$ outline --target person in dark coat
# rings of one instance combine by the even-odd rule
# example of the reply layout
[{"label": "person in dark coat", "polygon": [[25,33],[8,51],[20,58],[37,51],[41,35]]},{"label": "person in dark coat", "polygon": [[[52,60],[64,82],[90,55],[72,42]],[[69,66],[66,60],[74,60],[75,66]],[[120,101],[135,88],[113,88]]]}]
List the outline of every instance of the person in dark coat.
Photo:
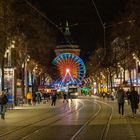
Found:
[{"label": "person in dark coat", "polygon": [[65,93],[63,93],[63,103],[66,101],[68,104],[67,95],[66,93]]},{"label": "person in dark coat", "polygon": [[36,94],[34,92],[32,99],[33,105],[36,105]]},{"label": "person in dark coat", "polygon": [[1,119],[5,119],[6,105],[7,105],[8,99],[6,95],[5,96],[4,92],[3,90],[0,94],[0,109]]},{"label": "person in dark coat", "polygon": [[36,94],[36,101],[39,105],[41,101],[41,94],[38,90],[35,94]]},{"label": "person in dark coat", "polygon": [[132,113],[132,117],[135,118],[136,118],[136,111],[138,108],[139,100],[139,96],[137,91],[135,91],[135,87],[132,87],[132,89],[128,98],[130,102]]},{"label": "person in dark coat", "polygon": [[118,108],[119,113],[121,116],[122,118],[124,115],[124,107],[125,97],[125,93],[122,87],[120,86],[117,92],[117,96]]},{"label": "person in dark coat", "polygon": [[55,92],[56,91],[53,91],[51,99],[52,99],[52,101],[51,106],[55,106],[56,102],[57,96]]}]

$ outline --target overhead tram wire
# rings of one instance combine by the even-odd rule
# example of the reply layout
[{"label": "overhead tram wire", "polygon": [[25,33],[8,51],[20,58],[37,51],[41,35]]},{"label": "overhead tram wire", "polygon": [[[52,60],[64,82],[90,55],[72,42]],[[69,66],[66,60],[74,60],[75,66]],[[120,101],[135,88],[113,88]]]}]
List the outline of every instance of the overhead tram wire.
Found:
[{"label": "overhead tram wire", "polygon": [[[105,39],[105,24],[102,19],[98,9],[97,8],[95,4],[94,0],[91,0],[94,7],[99,18],[101,24],[103,28],[104,34],[104,40],[103,38],[104,42],[103,40],[104,44],[103,45],[105,50],[106,51],[105,46],[106,48]],[[105,51],[105,55],[106,55],[106,53]]]},{"label": "overhead tram wire", "polygon": [[[28,6],[34,10],[36,12],[42,17],[46,20],[52,25],[54,26],[52,27],[55,27],[61,34],[64,38],[65,39],[66,39],[63,32],[62,32],[61,28],[62,28],[64,27],[59,28],[57,24],[56,24],[51,20],[43,13],[39,10],[32,4],[27,0],[24,0]],[[103,21],[101,17],[95,4],[93,0],[92,1],[92,2],[96,10],[97,14],[104,29],[104,49],[105,47],[105,23],[103,23]],[[76,26],[79,24],[77,23],[73,25],[69,25],[72,26]],[[70,45],[72,45],[71,42],[66,42]]]},{"label": "overhead tram wire", "polygon": [[[27,0],[25,0],[26,4],[36,12],[42,17],[46,20],[58,30],[61,34],[62,36],[63,34],[63,37],[66,41],[65,35],[64,34],[58,26],[57,24],[56,24],[45,15],[40,11],[33,5]],[[70,45],[72,45],[70,41],[66,42]],[[79,25],[77,23],[74,25]]]},{"label": "overhead tram wire", "polygon": [[[64,34],[58,26],[57,24],[56,24],[45,15],[43,14],[45,13],[43,13],[39,10],[27,0],[25,0],[26,4],[32,9],[36,12],[42,17],[46,20],[52,25],[54,26],[52,27],[55,27],[64,38],[66,41],[65,35]],[[73,45],[69,42],[68,43],[69,45]]]},{"label": "overhead tram wire", "polygon": [[95,4],[94,0],[91,0],[93,4],[97,14],[99,18],[101,24],[104,30],[104,47],[106,52],[106,30],[108,27],[112,27],[116,25],[120,25],[126,23],[132,23],[136,21],[135,19],[125,21],[121,21],[117,23],[109,25],[106,26],[105,21],[104,23],[101,17],[98,9],[96,5]]},{"label": "overhead tram wire", "polygon": [[91,0],[97,13],[97,14],[102,25],[104,28],[104,24],[102,19],[96,6],[94,0]]},{"label": "overhead tram wire", "polygon": [[29,6],[41,16],[45,19],[51,24],[55,27],[60,31],[61,31],[53,21],[52,21],[45,15],[34,6],[27,0],[25,0],[26,4]]}]

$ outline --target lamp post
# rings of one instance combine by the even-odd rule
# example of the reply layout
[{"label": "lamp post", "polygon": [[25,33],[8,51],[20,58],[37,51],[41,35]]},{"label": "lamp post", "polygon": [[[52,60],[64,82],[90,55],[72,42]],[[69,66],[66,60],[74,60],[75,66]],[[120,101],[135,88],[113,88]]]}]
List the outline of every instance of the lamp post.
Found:
[{"label": "lamp post", "polygon": [[118,66],[120,70],[120,84],[121,86],[123,84],[124,74],[125,76],[124,69],[120,64],[119,62],[118,65]]},{"label": "lamp post", "polygon": [[28,76],[27,65],[30,60],[30,56],[28,54],[25,58],[25,59],[22,65],[23,70],[23,74],[22,79],[23,77],[22,81],[23,91],[22,90],[23,94],[23,97],[25,97],[28,91]]},{"label": "lamp post", "polygon": [[140,61],[136,54],[135,53],[131,54],[133,55],[133,59],[135,59],[136,67],[136,88],[138,92],[138,88],[139,82],[138,83],[139,77],[138,72]]},{"label": "lamp post", "polygon": [[[103,41],[104,42],[103,45],[105,49],[106,47],[106,29],[114,26],[119,25],[126,23],[131,23],[135,22],[134,18],[133,20],[121,21],[114,24],[106,25],[105,21],[104,23],[98,9],[94,1],[95,0],[93,0],[91,1],[95,9],[101,24],[103,28],[104,35],[103,38],[104,38]],[[106,49],[104,50],[106,51]],[[106,52],[104,53],[106,54]]]}]

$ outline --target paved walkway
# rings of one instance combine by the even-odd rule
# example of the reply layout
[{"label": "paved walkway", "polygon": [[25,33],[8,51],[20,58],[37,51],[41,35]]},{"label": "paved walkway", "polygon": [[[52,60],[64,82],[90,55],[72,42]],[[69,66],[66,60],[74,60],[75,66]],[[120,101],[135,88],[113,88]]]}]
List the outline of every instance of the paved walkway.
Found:
[{"label": "paved walkway", "polygon": [[[79,111],[79,112],[67,117],[63,121],[59,121],[54,125],[47,125],[46,129],[44,131],[45,133],[47,128],[46,138],[48,136],[52,136],[52,134],[56,129],[58,133],[62,133],[62,130],[69,130],[68,133],[68,137],[70,131],[72,135],[76,127],[79,127],[88,115],[90,109],[91,111],[90,106],[92,108],[94,112],[96,112],[96,107],[93,109],[93,105],[91,105],[91,101],[94,101],[95,98],[105,102],[109,104],[113,107],[113,113],[112,118],[110,123],[110,127],[108,135],[108,139],[111,140],[128,140],[128,137],[131,138],[130,140],[133,140],[140,139],[139,126],[140,128],[140,109],[138,109],[137,118],[135,119],[130,117],[132,116],[130,105],[126,102],[124,107],[125,113],[125,117],[121,119],[118,113],[118,108],[117,101],[115,100],[108,100],[106,97],[105,99],[95,96],[96,97],[91,97],[85,96],[87,97],[80,97],[82,102],[85,106],[84,111]],[[6,132],[10,130],[10,131],[18,127],[24,126],[29,124],[33,121],[39,121],[40,119],[43,120],[39,126],[45,126],[44,125],[44,119],[46,122],[46,124],[51,123],[48,121],[53,121],[48,117],[55,114],[54,120],[58,117],[60,112],[65,110],[66,108],[63,107],[68,107],[68,109],[70,104],[71,106],[71,101],[69,101],[68,105],[67,103],[63,103],[63,99],[61,99],[56,101],[56,106],[51,106],[51,100],[45,104],[42,103],[34,105],[23,104],[23,106],[17,106],[12,110],[8,110],[6,113],[6,118],[7,119],[3,120],[0,119],[0,125],[1,125],[0,129],[1,133]],[[102,114],[98,117],[93,120],[94,125],[90,125],[88,126],[91,131],[96,133],[100,135],[99,129],[101,130],[104,125],[104,121],[106,121],[107,110],[104,109]],[[33,126],[35,127],[30,127],[25,130],[25,131],[29,131],[37,128],[38,126],[38,125]],[[77,100],[73,100],[74,105],[78,104]],[[86,102],[88,101],[83,98],[88,98],[90,102]],[[19,131],[19,136],[23,134],[21,130],[21,134]],[[43,135],[37,135],[39,136],[37,137],[41,136]],[[104,104],[102,104],[103,106],[104,108]],[[12,133],[12,137],[14,137],[13,135]],[[127,135],[127,137],[123,137]],[[36,134],[35,137],[36,139]],[[14,140],[16,139],[11,139]]]}]

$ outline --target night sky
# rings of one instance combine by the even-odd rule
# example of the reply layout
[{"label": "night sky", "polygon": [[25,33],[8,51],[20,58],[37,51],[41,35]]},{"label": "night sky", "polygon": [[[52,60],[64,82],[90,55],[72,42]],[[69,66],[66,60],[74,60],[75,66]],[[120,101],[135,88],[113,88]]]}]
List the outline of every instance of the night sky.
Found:
[{"label": "night sky", "polygon": [[[72,35],[73,40],[77,42],[80,46],[81,50],[81,57],[84,59],[88,57],[95,48],[96,47],[96,43],[98,42],[102,43],[103,39],[103,27],[100,21],[95,8],[93,4],[92,0],[28,0],[34,5],[42,12],[53,22],[58,26],[61,22],[64,27],[67,19],[71,26],[70,30]],[[128,0],[94,0],[94,2],[97,8],[103,22],[104,23],[109,24],[123,13],[125,2]]]}]

